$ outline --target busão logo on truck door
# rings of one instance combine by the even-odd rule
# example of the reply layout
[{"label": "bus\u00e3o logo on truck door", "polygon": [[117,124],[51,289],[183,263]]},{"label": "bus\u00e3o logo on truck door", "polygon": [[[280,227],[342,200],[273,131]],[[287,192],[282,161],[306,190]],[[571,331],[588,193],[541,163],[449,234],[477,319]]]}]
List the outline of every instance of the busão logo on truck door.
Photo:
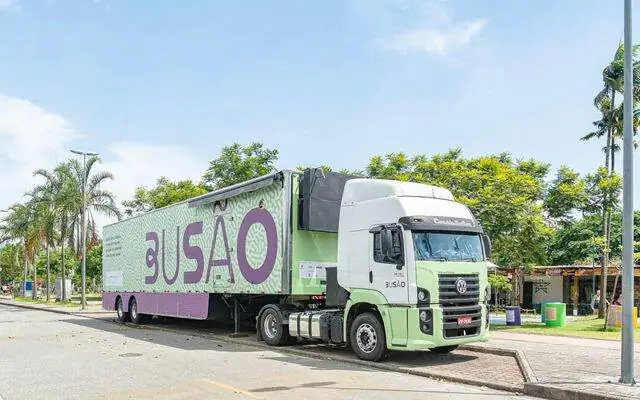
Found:
[{"label": "bus\u00e3o logo on truck door", "polygon": [[[273,270],[277,260],[278,238],[275,220],[269,211],[261,205],[248,211],[244,216],[235,237],[229,237],[224,215],[217,215],[210,223],[213,227],[213,238],[207,249],[192,244],[192,239],[204,233],[206,221],[198,221],[190,223],[184,227],[176,226],[174,230],[163,229],[159,232],[153,231],[147,232],[145,238],[149,246],[146,252],[146,265],[152,272],[144,278],[145,284],[154,284],[160,279],[169,285],[173,285],[178,279],[181,273],[184,284],[196,284],[202,282],[208,283],[214,274],[216,268],[224,268],[228,270],[230,283],[235,283],[231,253],[230,240],[235,240],[238,268],[245,280],[253,284],[259,284],[265,281]],[[256,224],[262,225],[264,233],[261,239],[266,247],[266,253],[260,265],[253,266],[248,262],[247,251],[249,230]],[[180,258],[196,261],[196,268],[192,269],[192,263],[189,263],[189,270],[181,267]],[[168,235],[175,235],[175,248],[167,248],[166,244]],[[171,251],[176,255],[174,265],[167,265],[167,256]],[[224,256],[220,258],[215,256],[216,252],[220,247]],[[226,210],[226,204],[220,206],[221,211]]]}]

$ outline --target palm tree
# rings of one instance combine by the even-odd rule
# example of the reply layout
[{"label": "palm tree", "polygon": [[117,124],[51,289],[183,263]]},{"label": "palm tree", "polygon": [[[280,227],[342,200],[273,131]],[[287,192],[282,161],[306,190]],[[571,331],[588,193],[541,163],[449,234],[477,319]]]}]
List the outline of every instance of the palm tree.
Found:
[{"label": "palm tree", "polygon": [[[61,249],[61,268],[63,300],[66,292],[65,245],[73,249],[78,256],[80,256],[80,246],[82,235],[88,234],[87,243],[93,243],[97,235],[95,228],[94,213],[102,214],[120,219],[122,215],[116,204],[114,196],[111,192],[101,189],[101,185],[108,180],[113,179],[113,175],[109,172],[103,171],[92,173],[93,168],[99,160],[98,156],[87,159],[86,170],[77,159],[72,159],[58,165],[53,171],[49,171],[41,169],[34,172],[34,175],[44,177],[45,183],[34,190],[45,193],[52,205],[50,209],[55,213],[55,222],[58,226],[59,242]],[[88,225],[92,230],[85,233],[81,223],[83,210],[82,185],[86,181],[85,199],[87,208]]]},{"label": "palm tree", "polygon": [[[91,243],[96,236],[94,214],[99,214],[120,219],[122,218],[122,214],[117,206],[114,195],[108,191],[100,188],[106,181],[114,179],[112,173],[105,171],[98,171],[93,173],[94,166],[101,160],[98,156],[92,156],[87,159],[85,168],[77,159],[71,159],[65,164],[65,168],[69,171],[73,181],[77,188],[77,197],[75,201],[76,207],[72,212],[70,223],[73,237],[70,237],[70,242],[79,257],[82,240],[82,236],[87,235],[87,243]],[[85,204],[86,204],[87,216],[86,214],[87,225],[91,228],[91,232],[85,232],[81,222]],[[82,188],[83,182],[86,182],[85,191],[85,201],[83,205],[82,192]]]},{"label": "palm tree", "polygon": [[31,202],[35,211],[35,224],[40,233],[41,238],[44,243],[46,252],[46,283],[47,281],[46,297],[47,303],[50,299],[51,285],[51,279],[50,248],[54,244],[56,232],[56,219],[55,199],[52,185],[45,184],[37,186],[30,192],[26,194],[31,197]]},{"label": "palm tree", "polygon": [[[65,244],[69,230],[69,222],[72,211],[76,209],[77,188],[74,183],[73,176],[64,164],[60,164],[52,171],[41,169],[34,171],[34,176],[39,176],[45,179],[45,183],[36,187],[34,191],[46,194],[48,203],[50,201],[51,210],[55,215],[53,223],[58,225],[59,235],[59,244],[61,247],[61,300],[66,300],[66,273],[65,250]],[[53,244],[53,237],[50,238]]]},{"label": "palm tree", "polygon": [[[616,140],[622,136],[622,104],[616,106],[616,94],[623,94],[624,80],[624,46],[620,43],[612,60],[603,70],[602,74],[603,80],[603,87],[594,99],[594,105],[601,113],[601,119],[593,123],[596,129],[581,138],[581,140],[600,139],[606,135],[606,142],[603,149],[605,153],[605,166],[611,176],[615,171],[615,155],[619,148]],[[606,267],[608,263],[608,252],[610,241],[611,210],[603,205],[602,210],[602,219],[605,244],[601,260],[601,285],[603,296],[606,296]],[[635,91],[639,90],[636,83],[640,82],[640,45],[635,45],[632,50]],[[605,317],[604,302],[600,302],[601,306],[599,310],[599,317]],[[634,132],[637,124],[634,120]]]},{"label": "palm tree", "polygon": [[[23,265],[24,269],[23,290],[24,295],[26,292],[26,284],[28,277],[28,262],[35,257],[36,241],[37,234],[33,227],[32,223],[34,215],[33,208],[28,204],[18,204],[10,205],[8,215],[4,217],[0,226],[0,242],[4,242],[10,240],[18,240],[22,241],[23,251]],[[37,291],[34,285],[34,294]]]}]

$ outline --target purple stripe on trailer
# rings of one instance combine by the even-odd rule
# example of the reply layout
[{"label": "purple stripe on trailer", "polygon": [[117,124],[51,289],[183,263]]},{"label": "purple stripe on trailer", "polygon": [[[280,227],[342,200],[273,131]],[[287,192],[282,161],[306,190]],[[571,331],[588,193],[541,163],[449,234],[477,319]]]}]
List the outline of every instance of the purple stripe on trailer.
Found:
[{"label": "purple stripe on trailer", "polygon": [[145,314],[196,319],[205,319],[208,317],[209,301],[209,293],[159,293],[137,292],[121,293],[123,292],[104,292],[102,301],[104,309],[111,310],[115,310],[116,299],[119,295],[122,299],[125,312],[129,311],[129,304],[131,297],[135,297],[137,304],[138,313]]}]

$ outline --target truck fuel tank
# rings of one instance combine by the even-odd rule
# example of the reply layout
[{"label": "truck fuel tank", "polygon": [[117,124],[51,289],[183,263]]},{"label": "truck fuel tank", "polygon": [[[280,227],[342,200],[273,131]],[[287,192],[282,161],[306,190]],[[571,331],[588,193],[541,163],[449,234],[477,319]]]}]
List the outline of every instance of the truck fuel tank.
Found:
[{"label": "truck fuel tank", "polygon": [[341,331],[341,329],[332,329],[332,325],[341,325],[342,316],[340,311],[336,309],[328,309],[324,310],[310,310],[289,314],[289,334],[294,337],[319,340],[336,343],[342,342],[341,338],[334,334],[332,336],[332,331]]}]

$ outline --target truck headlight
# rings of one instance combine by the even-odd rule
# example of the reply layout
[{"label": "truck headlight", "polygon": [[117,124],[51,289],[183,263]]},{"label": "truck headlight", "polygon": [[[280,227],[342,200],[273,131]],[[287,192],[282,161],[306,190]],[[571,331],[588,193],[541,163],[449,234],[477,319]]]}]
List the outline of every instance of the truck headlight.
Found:
[{"label": "truck headlight", "polygon": [[419,323],[420,329],[424,334],[433,335],[433,313],[431,309],[421,309],[419,312]]},{"label": "truck headlight", "polygon": [[417,291],[417,295],[418,303],[421,304],[429,304],[430,302],[430,294],[428,290],[420,288],[418,288]]}]

